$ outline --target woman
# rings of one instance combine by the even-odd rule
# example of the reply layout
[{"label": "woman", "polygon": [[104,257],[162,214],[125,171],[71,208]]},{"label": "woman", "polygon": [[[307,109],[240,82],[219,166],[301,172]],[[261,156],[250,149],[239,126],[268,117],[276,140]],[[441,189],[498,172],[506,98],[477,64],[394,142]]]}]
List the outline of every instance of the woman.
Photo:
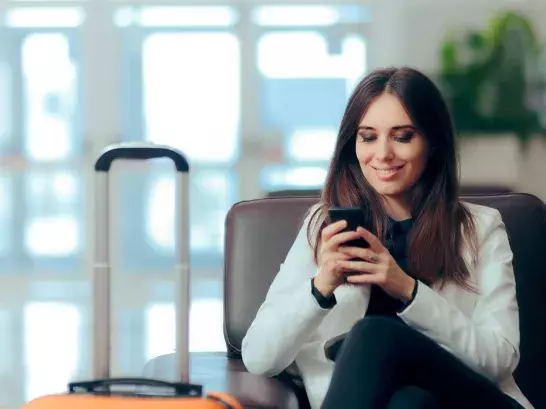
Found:
[{"label": "woman", "polygon": [[[243,341],[242,356],[248,371],[272,376],[281,372],[295,362],[302,375],[312,408],[387,408],[532,408],[515,383],[512,374],[519,361],[519,323],[511,251],[500,213],[494,209],[458,201],[457,157],[451,120],[444,101],[432,81],[416,70],[404,68],[376,70],[361,81],[348,102],[320,203],[311,210]],[[364,225],[355,231],[344,231],[345,221],[329,223],[328,208],[361,206]],[[350,247],[342,244],[358,238],[366,239],[369,248]]]}]

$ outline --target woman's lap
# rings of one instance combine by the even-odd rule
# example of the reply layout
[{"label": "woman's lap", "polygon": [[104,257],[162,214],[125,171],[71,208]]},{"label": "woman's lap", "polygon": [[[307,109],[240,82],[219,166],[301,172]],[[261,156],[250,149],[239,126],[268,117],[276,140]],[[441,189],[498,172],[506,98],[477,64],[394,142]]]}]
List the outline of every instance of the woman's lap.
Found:
[{"label": "woman's lap", "polygon": [[[429,392],[437,398],[441,407],[481,407],[485,404],[499,409],[515,407],[512,400],[502,393],[494,383],[471,369],[450,353],[426,336],[408,326],[397,318],[383,317],[366,317],[357,323],[345,339],[336,359],[336,365],[332,382],[325,401],[327,408],[336,399],[345,399],[350,402],[352,396],[371,402],[367,407],[382,407],[398,389],[407,386],[413,386]],[[342,390],[345,395],[339,394]]]}]

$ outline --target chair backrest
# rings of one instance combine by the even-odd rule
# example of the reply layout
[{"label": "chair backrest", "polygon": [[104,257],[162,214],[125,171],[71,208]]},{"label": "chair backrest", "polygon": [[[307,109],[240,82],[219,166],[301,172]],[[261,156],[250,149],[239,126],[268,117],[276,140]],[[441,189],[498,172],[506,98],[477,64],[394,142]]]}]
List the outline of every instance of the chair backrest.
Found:
[{"label": "chair backrest", "polygon": [[[318,199],[314,197],[279,197],[240,202],[233,206],[226,219],[224,317],[224,332],[229,356],[240,356],[241,342],[265,296],[301,225],[306,212]],[[546,207],[540,199],[526,194],[498,194],[500,195],[462,197],[463,200],[496,208],[500,211],[506,225],[513,254],[520,313],[521,347],[521,360],[515,376],[519,385],[535,407],[546,407],[546,211]]]},{"label": "chair backrest", "polygon": [[[513,193],[512,189],[506,186],[498,185],[460,185],[460,194],[465,196],[476,195],[492,195]],[[321,189],[288,189],[284,190],[272,191],[267,194],[267,198],[288,197],[319,197],[321,193]]]}]

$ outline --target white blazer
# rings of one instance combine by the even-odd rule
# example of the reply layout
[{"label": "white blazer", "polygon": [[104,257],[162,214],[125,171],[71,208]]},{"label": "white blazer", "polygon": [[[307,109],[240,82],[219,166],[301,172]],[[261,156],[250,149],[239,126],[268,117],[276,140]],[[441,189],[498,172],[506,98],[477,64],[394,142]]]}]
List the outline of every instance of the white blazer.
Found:
[{"label": "white blazer", "polygon": [[[475,218],[479,248],[478,262],[475,269],[471,270],[471,282],[479,293],[471,293],[449,283],[442,290],[420,283],[415,299],[399,316],[409,325],[435,341],[470,367],[494,381],[502,391],[512,397],[527,409],[534,408],[517,387],[512,374],[519,362],[519,318],[511,250],[503,221],[499,212],[495,209],[464,202]],[[321,309],[312,294],[310,280],[317,274],[317,267],[313,260],[312,249],[307,240],[308,216],[286,257],[242,343],[242,360],[251,373],[274,376],[295,362],[302,376],[312,408],[319,409],[330,382],[334,364],[324,356],[324,343],[331,338],[347,332],[364,316],[369,301],[370,287],[341,286],[335,292],[337,303],[331,310]],[[471,254],[465,249],[465,255],[468,260]]]}]

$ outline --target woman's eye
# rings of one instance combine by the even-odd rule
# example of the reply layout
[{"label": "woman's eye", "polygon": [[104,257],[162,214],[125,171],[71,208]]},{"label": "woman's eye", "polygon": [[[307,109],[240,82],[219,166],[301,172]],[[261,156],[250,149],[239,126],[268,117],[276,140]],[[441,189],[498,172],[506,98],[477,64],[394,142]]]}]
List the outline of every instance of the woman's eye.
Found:
[{"label": "woman's eye", "polygon": [[373,135],[371,135],[361,134],[360,137],[363,142],[370,142],[376,139],[377,138]]},{"label": "woman's eye", "polygon": [[410,141],[414,135],[414,131],[407,131],[396,135],[395,138],[397,141],[406,143]]}]

